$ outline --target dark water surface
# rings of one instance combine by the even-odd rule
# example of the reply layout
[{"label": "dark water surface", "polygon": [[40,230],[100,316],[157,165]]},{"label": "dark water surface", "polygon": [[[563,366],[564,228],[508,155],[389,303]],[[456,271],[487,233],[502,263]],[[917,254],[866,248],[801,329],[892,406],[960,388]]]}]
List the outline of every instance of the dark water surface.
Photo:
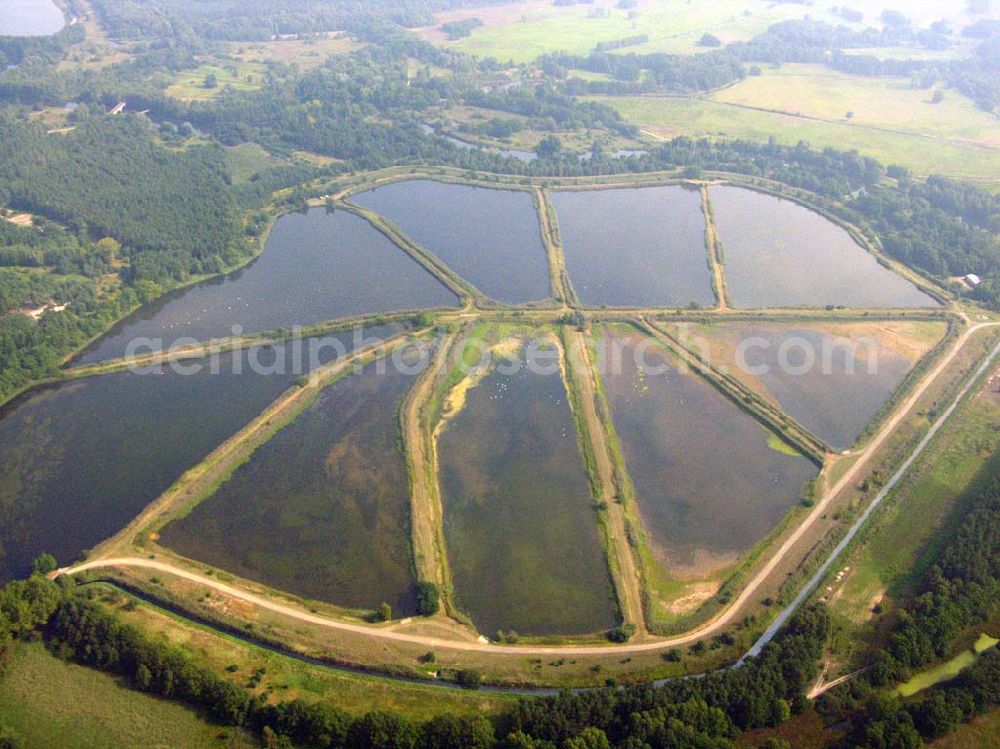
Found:
[{"label": "dark water surface", "polygon": [[[208,371],[183,376],[166,367],[144,375],[123,372],[82,379],[39,390],[4,409],[0,424],[0,582],[25,573],[38,553],[51,552],[62,565],[71,562],[83,551],[117,532],[186,471],[257,415],[294,382],[295,374],[253,375],[246,353],[220,356],[220,375]],[[260,353],[259,362],[285,361],[285,350]],[[232,375],[234,356],[238,356],[244,374]]]},{"label": "dark water surface", "polygon": [[523,191],[483,188],[424,180],[409,180],[384,186],[352,196],[353,201],[385,216],[411,238],[438,256],[451,268],[487,295],[501,302],[513,304],[548,298],[551,294],[548,265],[538,217],[530,194]]},{"label": "dark water surface", "polygon": [[880,265],[874,257],[856,243],[847,231],[819,214],[796,203],[752,190],[727,186],[712,186],[710,196],[715,220],[722,245],[727,283],[734,307],[798,306],[897,307],[934,307],[938,304],[913,284]]},{"label": "dark water surface", "polygon": [[295,594],[352,608],[375,609],[387,601],[397,616],[415,614],[410,533],[410,490],[404,455],[398,447],[398,408],[415,375],[400,371],[390,362],[375,362],[325,388],[308,410],[257,450],[214,495],[162,531],[160,542],[188,557]]},{"label": "dark water surface", "polygon": [[[788,414],[835,449],[844,450],[854,444],[861,432],[905,378],[912,365],[905,357],[872,341],[872,348],[858,340],[852,356],[845,349],[833,347],[831,337],[817,330],[762,327],[747,327],[745,335],[760,338],[766,345],[747,347],[745,363],[754,368],[767,368],[760,376],[762,384]],[[782,367],[781,346],[787,346],[786,363],[792,367]],[[805,352],[814,352],[817,360],[813,366],[807,366],[813,355]],[[828,349],[831,353],[825,367],[823,351]]]},{"label": "dark water surface", "polygon": [[66,20],[62,12],[52,0],[1,0],[0,5],[0,36],[45,36],[55,34],[65,26]]},{"label": "dark water surface", "polygon": [[818,473],[814,465],[804,457],[788,455],[768,446],[769,432],[698,375],[678,371],[674,360],[653,347],[645,349],[642,368],[636,365],[635,344],[642,339],[632,338],[623,346],[620,367],[606,366],[604,377],[614,421],[646,531],[659,555],[672,570],[693,575],[704,574],[733,561],[767,535],[799,500],[806,483]]},{"label": "dark water surface", "polygon": [[469,392],[464,408],[446,426],[438,441],[446,543],[459,607],[471,617],[479,630],[492,637],[500,629],[530,635],[592,633],[615,625],[613,595],[575,428],[560,374],[536,374],[523,369],[515,375],[491,373]]},{"label": "dark water surface", "polygon": [[699,192],[676,186],[570,192],[554,191],[550,196],[557,215],[569,276],[581,301],[586,305],[633,306],[686,306],[691,302],[710,307],[714,302],[705,238],[705,225]]},{"label": "dark water surface", "polygon": [[327,212],[325,208],[314,208],[305,213],[286,214],[276,222],[261,257],[245,268],[230,275],[181,290],[156,303],[141,308],[89,348],[75,363],[88,363],[123,356],[130,341],[138,338],[161,339],[166,348],[182,337],[204,340],[232,335],[234,325],[240,325],[245,333],[273,330],[363,314],[455,305],[457,297],[364,219],[344,211]]}]

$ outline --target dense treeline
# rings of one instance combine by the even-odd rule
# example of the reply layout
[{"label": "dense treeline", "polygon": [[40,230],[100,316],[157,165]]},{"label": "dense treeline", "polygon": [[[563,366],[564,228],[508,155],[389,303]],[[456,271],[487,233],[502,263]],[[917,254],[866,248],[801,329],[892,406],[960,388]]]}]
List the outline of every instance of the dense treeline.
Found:
[{"label": "dense treeline", "polygon": [[947,684],[930,689],[918,696],[902,703],[890,693],[875,690],[863,679],[856,680],[823,695],[817,707],[828,723],[846,722],[847,727],[842,739],[835,745],[841,749],[920,749],[926,742],[940,738],[955,730],[962,722],[996,709],[1000,704],[1000,652],[993,650],[981,655],[976,662]]},{"label": "dense treeline", "polygon": [[446,22],[439,28],[447,35],[450,40],[454,41],[470,36],[473,30],[483,25],[481,19],[472,17],[457,21]]},{"label": "dense treeline", "polygon": [[579,102],[549,86],[539,86],[530,88],[516,88],[505,92],[489,93],[478,90],[469,91],[465,97],[465,104],[522,115],[538,120],[550,120],[554,129],[588,129],[600,126],[628,135],[635,135],[635,126],[628,125],[613,108],[593,102]]},{"label": "dense treeline", "polygon": [[8,65],[23,65],[50,64],[58,61],[72,45],[79,43],[86,37],[82,26],[74,25],[66,27],[58,33],[48,36],[0,36],[0,71]]},{"label": "dense treeline", "polygon": [[980,624],[997,614],[1000,606],[1000,479],[994,479],[991,484],[975,501],[954,535],[926,575],[916,595],[898,614],[890,636],[874,656],[869,677],[875,685],[904,679],[912,670],[949,657],[958,635],[970,626]]},{"label": "dense treeline", "polygon": [[985,489],[977,496],[955,530],[951,532],[910,599],[889,615],[889,628],[875,637],[876,645],[859,665],[866,668],[864,677],[824,695],[819,708],[832,723],[849,716],[852,722],[843,744],[847,747],[918,747],[955,729],[959,723],[1000,705],[1000,653],[994,649],[980,656],[974,665],[962,672],[958,678],[902,704],[878,689],[903,680],[919,669],[950,657],[960,636],[996,617],[1000,606],[1000,478],[994,476]]},{"label": "dense treeline", "polygon": [[682,680],[662,687],[643,686],[599,690],[544,699],[523,699],[514,709],[496,718],[441,716],[420,725],[393,713],[375,711],[357,719],[330,705],[299,700],[271,705],[235,683],[202,668],[174,646],[152,639],[80,592],[65,590],[37,574],[27,581],[12,583],[0,592],[0,648],[11,639],[43,635],[56,654],[125,678],[134,688],[199,707],[221,724],[252,727],[271,744],[321,748],[484,749],[519,747],[582,749],[605,747],[702,747],[706,749],[731,749],[740,730],[781,724],[794,711],[805,708],[804,688],[815,677],[816,665],[830,624],[824,608],[803,610],[762,654],[739,668],[697,679]]},{"label": "dense treeline", "polygon": [[995,305],[1000,301],[1000,198],[970,186],[940,177],[931,177],[925,182],[905,180],[896,188],[877,187],[855,197],[848,205],[865,216],[882,240],[885,251],[905,264],[922,269],[940,278],[977,273],[985,282],[973,292],[977,298]]},{"label": "dense treeline", "polygon": [[[136,296],[130,292],[110,300],[98,301],[91,285],[69,289],[57,282],[48,287],[44,297],[63,302],[70,301],[72,306],[64,312],[46,314],[37,322],[22,314],[16,313],[0,314],[0,402],[13,393],[40,379],[55,376],[62,360],[75,349],[107,328],[138,302]],[[9,284],[6,274],[0,273],[0,283],[8,294],[11,285],[17,294],[17,284]]]},{"label": "dense treeline", "polygon": [[[0,220],[0,401],[36,379],[54,376],[62,359],[139,303],[146,302],[191,276],[222,271],[248,252],[253,238],[246,237],[220,148],[196,146],[176,153],[156,144],[154,130],[137,117],[83,116],[72,133],[48,135],[40,123],[28,121],[18,109],[0,110],[0,204],[37,215],[33,226],[22,227]],[[116,273],[123,288],[113,294],[97,295],[98,279]],[[70,305],[61,312],[46,312],[36,322],[17,309],[48,305]],[[246,187],[240,192],[246,204],[261,204],[260,188]]]},{"label": "dense treeline", "polygon": [[611,76],[611,81],[584,81],[578,78],[569,78],[566,91],[576,94],[631,94],[658,91],[685,93],[714,89],[745,78],[746,70],[736,56],[724,49],[693,55],[676,55],[661,53],[637,54],[613,54],[603,51],[596,51],[586,56],[563,54],[548,56],[540,62],[565,77],[565,69],[580,69]]},{"label": "dense treeline", "polygon": [[[112,271],[119,247],[115,240],[105,239],[95,242],[81,239],[49,221],[36,218],[32,226],[20,226],[0,219],[0,401],[35,380],[55,375],[61,360],[76,346],[99,332],[135,303],[135,296],[102,301],[96,292],[96,279]],[[69,307],[60,312],[45,313],[38,322],[21,313],[21,309],[37,309],[50,304]],[[44,268],[49,272],[35,272]]]},{"label": "dense treeline", "polygon": [[27,121],[14,112],[0,112],[0,203],[58,220],[80,237],[97,239],[106,235],[117,240],[131,257],[136,277],[181,280],[192,274],[218,272],[239,254],[239,216],[229,188],[223,155],[218,147],[197,147],[171,153],[154,142],[152,134],[139,118],[96,116],[81,123],[67,135],[47,135],[42,125]]},{"label": "dense treeline", "polygon": [[518,732],[561,746],[578,734],[582,727],[598,729],[617,746],[729,746],[726,742],[710,743],[734,737],[738,731],[779,724],[806,706],[805,689],[816,678],[818,661],[829,629],[828,613],[821,607],[809,607],[797,613],[777,640],[768,645],[759,656],[742,667],[713,673],[699,679],[683,679],[658,687],[647,685],[575,694],[563,694],[558,697],[523,701],[501,721],[502,733]]},{"label": "dense treeline", "polygon": [[504,0],[343,0],[333,3],[322,0],[242,0],[238,3],[221,3],[208,0],[92,0],[102,22],[114,37],[168,37],[178,32],[178,27],[189,29],[207,39],[234,40],[265,40],[273,35],[324,32],[350,28],[360,20],[377,16],[406,27],[429,25],[433,23],[432,13],[453,8],[495,5]]}]

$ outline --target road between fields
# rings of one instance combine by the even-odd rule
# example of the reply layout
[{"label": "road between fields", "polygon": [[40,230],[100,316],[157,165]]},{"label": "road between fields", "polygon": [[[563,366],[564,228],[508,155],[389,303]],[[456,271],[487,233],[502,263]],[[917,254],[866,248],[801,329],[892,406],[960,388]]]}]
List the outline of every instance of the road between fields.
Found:
[{"label": "road between fields", "polygon": [[[827,491],[808,516],[787,538],[730,605],[704,624],[682,635],[623,645],[554,646],[502,645],[479,641],[467,642],[436,638],[382,629],[316,615],[269,599],[165,562],[139,557],[115,557],[93,560],[55,571],[52,576],[70,575],[101,568],[118,567],[149,569],[172,575],[290,618],[334,630],[424,647],[508,655],[594,656],[648,652],[685,645],[719,632],[729,624],[812,525],[823,515],[834,498],[857,477],[862,468],[894,431],[930,386],[955,358],[975,332],[984,328],[1000,326],[997,322],[976,324],[963,333],[952,348],[920,382],[884,424],[854,464],[836,484]],[[949,406],[911,453],[894,478],[901,477],[952,413],[978,377],[1000,351],[999,345],[959,391]],[[807,584],[791,606],[786,608],[749,653],[758,651],[807,596],[810,588]],[[845,545],[842,541],[821,567],[821,572],[834,561]],[[874,508],[874,502],[854,526],[857,530]],[[880,496],[887,493],[888,485]]]}]

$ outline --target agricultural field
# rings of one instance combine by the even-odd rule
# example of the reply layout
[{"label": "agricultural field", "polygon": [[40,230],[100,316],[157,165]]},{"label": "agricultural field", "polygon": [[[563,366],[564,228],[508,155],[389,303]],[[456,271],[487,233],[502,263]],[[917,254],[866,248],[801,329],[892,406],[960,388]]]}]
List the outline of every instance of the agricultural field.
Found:
[{"label": "agricultural field", "polygon": [[1000,120],[979,108],[961,93],[937,86],[925,89],[917,88],[906,78],[856,76],[838,72],[821,66],[788,64],[777,68],[763,66],[761,76],[749,76],[740,82],[708,95],[711,101],[840,124],[845,123],[917,135],[936,141],[1000,150]]},{"label": "agricultural field", "polygon": [[749,109],[706,99],[661,96],[625,97],[589,97],[612,106],[628,121],[637,125],[654,141],[684,135],[697,137],[736,138],[764,141],[772,138],[779,143],[791,145],[804,141],[814,148],[832,147],[844,150],[854,150],[888,164],[898,164],[921,176],[936,174],[966,179],[980,183],[997,183],[1000,172],[1000,150],[961,142],[927,138],[916,134],[884,130],[877,127],[842,122],[815,120],[797,116]]},{"label": "agricultural field", "polygon": [[235,181],[244,183],[249,181],[262,170],[282,166],[288,163],[284,160],[272,155],[260,146],[253,143],[248,143],[226,148],[226,155],[227,161]]},{"label": "agricultural field", "polygon": [[471,54],[519,63],[528,62],[545,53],[559,51],[586,55],[596,44],[643,34],[650,36],[649,42],[625,50],[685,53],[697,51],[697,42],[703,33],[710,31],[726,41],[748,39],[772,23],[789,18],[802,18],[805,10],[792,6],[777,6],[757,0],[729,0],[692,6],[680,0],[646,0],[634,10],[619,9],[615,0],[599,0],[592,4],[556,8],[549,2],[530,2],[492,8],[464,10],[440,14],[435,18],[439,23],[473,17],[482,19],[484,25],[469,36],[456,42],[448,42],[437,26],[423,29],[424,37]]},{"label": "agricultural field", "polygon": [[[679,0],[641,0],[634,9],[621,9],[615,0],[598,0],[594,3],[558,7],[549,2],[534,0],[511,5],[450,11],[436,15],[436,25],[420,30],[425,38],[448,47],[479,56],[517,63],[529,62],[543,54],[559,51],[585,55],[598,44],[646,34],[649,41],[621,48],[620,52],[691,54],[705,50],[698,43],[703,34],[711,33],[725,43],[748,40],[779,21],[808,18],[861,28],[868,26],[881,26],[880,15],[884,9],[894,9],[898,4],[883,0],[864,4],[864,19],[857,23],[849,23],[826,7],[804,6],[794,3],[773,3],[762,0],[720,0],[716,2],[695,4]],[[944,19],[960,28],[975,18],[949,0],[922,0],[906,4],[905,14],[917,25]],[[450,42],[440,28],[441,23],[478,17],[484,24],[465,38]]]}]

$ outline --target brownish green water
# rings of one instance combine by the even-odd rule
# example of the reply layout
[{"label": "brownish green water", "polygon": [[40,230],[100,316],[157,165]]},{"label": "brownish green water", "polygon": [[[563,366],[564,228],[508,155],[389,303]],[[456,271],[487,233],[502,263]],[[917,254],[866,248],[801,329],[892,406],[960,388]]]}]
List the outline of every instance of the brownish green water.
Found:
[{"label": "brownish green water", "polygon": [[796,203],[752,190],[728,186],[712,186],[710,197],[723,253],[728,288],[734,305],[740,307],[799,306],[819,307],[829,305],[853,307],[934,307],[937,303],[911,283],[881,265],[842,228],[822,216]]},{"label": "brownish green water", "polygon": [[637,348],[645,338],[603,339],[601,346],[621,346],[620,367],[610,355],[602,369],[615,427],[635,491],[642,520],[657,555],[675,572],[693,575],[706,574],[729,563],[766,536],[801,497],[806,484],[818,471],[805,457],[789,455],[768,446],[769,432],[697,374],[677,370],[675,360],[656,348],[647,348],[636,365]]},{"label": "brownish green water", "polygon": [[405,460],[399,444],[398,407],[414,376],[400,371],[390,362],[376,362],[324,389],[310,408],[256,451],[214,495],[162,531],[160,542],[188,557],[295,594],[357,609],[373,609],[388,601],[396,615],[415,614],[410,536],[410,492]]},{"label": "brownish green water", "polygon": [[280,329],[365,314],[454,305],[458,299],[440,282],[362,218],[347,212],[314,208],[305,213],[286,214],[275,223],[263,254],[247,267],[228,276],[183,289],[137,311],[115,327],[80,356],[77,363],[89,363],[125,355],[129,342],[141,338],[162,341],[155,349],[170,347],[180,337],[197,341],[233,335],[234,324],[247,333]]},{"label": "brownish green water", "polygon": [[852,445],[869,422],[905,379],[912,365],[905,357],[878,343],[874,338],[836,343],[830,336],[812,329],[795,327],[750,326],[741,331],[746,340],[755,339],[754,344],[746,346],[745,363],[755,371],[763,371],[759,378],[763,386],[792,418],[836,450],[844,450]]},{"label": "brownish green water", "polygon": [[560,374],[534,374],[523,368],[515,375],[491,373],[469,392],[464,408],[448,423],[439,439],[440,478],[444,507],[445,535],[458,605],[483,633],[493,636],[499,629],[529,635],[592,633],[615,625],[616,608],[576,432]]},{"label": "brownish green water", "polygon": [[710,307],[714,302],[705,238],[705,224],[699,191],[674,186],[646,188],[551,192],[551,201],[556,211],[569,276],[581,301],[588,305],[649,307],[686,306],[691,302]]},{"label": "brownish green water", "polygon": [[353,196],[353,201],[385,216],[411,238],[438,256],[451,268],[487,295],[501,302],[513,304],[548,298],[551,294],[547,255],[542,241],[539,220],[530,193],[522,191],[482,188],[424,180],[410,180],[387,185]]}]

